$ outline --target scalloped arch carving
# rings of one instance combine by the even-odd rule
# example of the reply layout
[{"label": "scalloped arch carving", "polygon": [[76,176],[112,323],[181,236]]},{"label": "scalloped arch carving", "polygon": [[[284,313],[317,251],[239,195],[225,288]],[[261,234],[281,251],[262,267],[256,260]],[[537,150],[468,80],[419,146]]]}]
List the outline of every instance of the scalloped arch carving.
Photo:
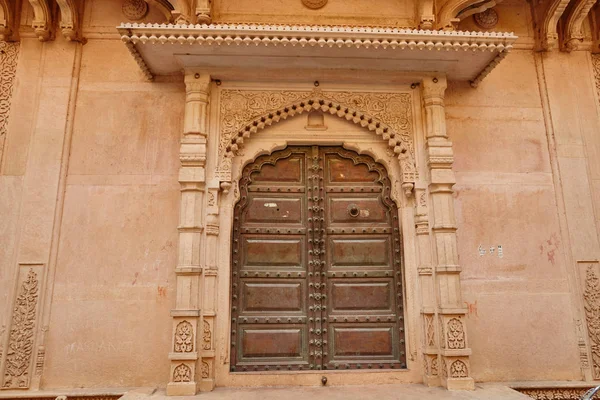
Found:
[{"label": "scalloped arch carving", "polygon": [[408,92],[387,93],[373,92],[339,92],[315,90],[311,91],[268,91],[246,90],[222,90],[220,101],[220,135],[217,167],[215,177],[222,182],[231,183],[231,173],[232,159],[241,149],[245,141],[254,133],[282,120],[313,110],[317,110],[346,119],[378,135],[398,157],[402,173],[402,185],[408,195],[412,189],[416,178],[412,105],[412,95]]}]

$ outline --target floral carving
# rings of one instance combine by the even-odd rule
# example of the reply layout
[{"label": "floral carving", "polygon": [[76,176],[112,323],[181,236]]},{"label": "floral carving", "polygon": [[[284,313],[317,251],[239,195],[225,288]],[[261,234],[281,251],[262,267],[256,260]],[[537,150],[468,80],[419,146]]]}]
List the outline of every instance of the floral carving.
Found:
[{"label": "floral carving", "polygon": [[202,378],[204,379],[209,378],[209,364],[204,361],[202,361],[201,374]]},{"label": "floral carving", "polygon": [[588,388],[548,388],[524,389],[518,388],[514,389],[534,399],[539,400],[557,400],[561,399],[568,400],[578,400],[587,392]]},{"label": "floral carving", "polygon": [[400,160],[402,168],[403,183],[414,183],[416,176],[413,136],[412,115],[412,98],[410,93],[327,92],[316,89],[312,91],[266,91],[222,90],[221,95],[221,135],[219,143],[219,159],[216,175],[221,181],[231,181],[231,158],[239,151],[245,139],[255,132],[283,119],[305,112],[317,109],[356,123],[381,136],[395,152]]},{"label": "floral carving", "polygon": [[173,382],[191,382],[191,368],[188,366],[182,363],[175,367],[173,374]]},{"label": "floral carving", "polygon": [[437,356],[433,356],[431,362],[431,375],[436,376],[438,375],[438,360]]},{"label": "floral carving", "polygon": [[451,364],[450,369],[450,378],[463,378],[468,377],[468,372],[466,364],[462,361],[460,360],[456,360]]},{"label": "floral carving", "polygon": [[599,100],[600,98],[600,55],[596,54],[592,54],[592,63],[594,72],[596,89],[598,94]]},{"label": "floral carving", "polygon": [[593,267],[589,266],[586,273],[584,296],[584,306],[586,318],[588,333],[591,345],[592,360],[593,374],[595,379],[600,379],[600,281]]},{"label": "floral carving", "polygon": [[203,322],[203,349],[206,350],[210,350],[211,348],[211,328],[209,323],[205,320]]},{"label": "floral carving", "polygon": [[37,275],[31,268],[26,279],[21,285],[19,294],[16,299],[15,306],[13,313],[5,366],[3,388],[29,388],[29,368],[31,360],[34,342],[34,330],[35,326],[38,297],[38,282]]},{"label": "floral carving", "polygon": [[0,165],[2,165],[2,161],[5,139],[7,132],[8,120],[16,71],[19,49],[19,44],[10,42],[0,41]]},{"label": "floral carving", "polygon": [[497,25],[498,21],[498,14],[496,10],[492,8],[490,8],[482,12],[474,14],[473,18],[476,24],[482,28],[487,29],[492,29]]},{"label": "floral carving", "polygon": [[448,321],[447,337],[448,343],[448,349],[463,349],[466,347],[464,330],[462,322],[458,318],[453,318]]},{"label": "floral carving", "polygon": [[176,328],[174,348],[175,352],[193,352],[193,328],[191,324],[187,321],[183,321],[178,324]]}]

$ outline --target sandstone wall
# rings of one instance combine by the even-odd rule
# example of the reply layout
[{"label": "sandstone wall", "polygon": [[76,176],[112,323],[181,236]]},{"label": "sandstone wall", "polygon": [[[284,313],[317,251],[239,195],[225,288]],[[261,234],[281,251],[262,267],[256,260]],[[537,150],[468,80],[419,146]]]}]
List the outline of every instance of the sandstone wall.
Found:
[{"label": "sandstone wall", "polygon": [[[31,377],[32,387],[50,388],[164,386],[168,378],[171,325],[169,311],[174,303],[174,268],[177,262],[177,230],[179,210],[178,155],[185,96],[182,77],[163,77],[149,84],[113,30],[122,19],[120,0],[87,1],[84,21],[85,46],[78,46],[59,37],[43,44],[25,31],[20,40],[8,127],[0,170],[0,327],[10,325],[12,297],[31,268],[46,285],[39,288],[38,309],[40,321],[38,343],[44,338],[41,361],[36,347],[31,355],[43,374]],[[451,82],[446,94],[447,132],[454,143],[459,250],[465,303],[469,310],[468,325],[473,377],[479,381],[552,380],[582,380],[580,350],[589,344],[583,307],[583,284],[586,268],[600,257],[598,240],[600,196],[600,150],[598,102],[590,52],[538,54],[532,51],[533,31],[529,7],[525,1],[506,0],[497,7],[501,20],[496,30],[515,30],[520,44],[475,90],[465,83]],[[233,18],[267,21],[275,11],[265,3],[257,14],[249,1],[218,1],[216,15],[227,21]],[[363,2],[353,2],[355,10],[340,17],[327,16],[329,23],[351,23],[359,18]],[[394,2],[385,2],[364,21],[383,21]],[[31,8],[25,3],[22,24],[31,25]],[[391,17],[400,20],[414,18],[409,8]],[[160,13],[153,9],[148,20],[160,21]],[[6,343],[6,331],[0,328],[0,345]],[[469,19],[460,28],[477,29]]]}]

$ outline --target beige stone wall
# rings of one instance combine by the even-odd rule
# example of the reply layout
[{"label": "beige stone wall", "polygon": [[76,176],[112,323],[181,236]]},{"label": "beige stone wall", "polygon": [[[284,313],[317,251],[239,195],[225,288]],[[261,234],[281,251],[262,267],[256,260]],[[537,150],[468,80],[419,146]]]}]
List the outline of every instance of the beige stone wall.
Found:
[{"label": "beige stone wall", "polygon": [[[6,345],[14,295],[31,265],[40,274],[37,342],[31,356],[44,374],[31,376],[32,388],[164,386],[168,379],[172,322],[169,312],[174,306],[179,210],[178,156],[186,91],[181,77],[160,78],[148,83],[113,29],[122,19],[119,0],[87,1],[83,20],[87,44],[68,43],[59,35],[55,41],[41,43],[24,27],[21,41],[0,174],[0,328],[0,347]],[[586,262],[600,258],[600,182],[598,98],[589,51],[533,53],[533,30],[527,2],[506,0],[498,6],[500,20],[497,30],[514,30],[521,38],[516,49],[475,90],[465,83],[450,82],[446,95],[447,130],[455,151],[457,234],[470,345],[471,375],[478,381],[551,380],[581,380],[590,368],[581,367],[580,351],[590,349],[583,307],[583,282]],[[330,8],[322,20],[314,20],[299,2],[281,12],[267,5],[255,8],[255,1],[216,1],[215,19],[265,22],[282,13],[282,22],[291,21],[322,23],[385,23],[387,17],[401,22],[415,19],[412,7],[394,9],[398,2],[389,0],[363,18],[365,1],[346,3],[352,13]],[[24,26],[31,23],[31,8],[25,3],[22,18]],[[161,21],[161,14],[153,7],[147,21]],[[470,18],[461,23],[462,29],[477,29]],[[216,332],[221,336],[228,330],[221,325]],[[44,358],[37,357],[42,342]],[[229,285],[220,280],[220,289]]]}]

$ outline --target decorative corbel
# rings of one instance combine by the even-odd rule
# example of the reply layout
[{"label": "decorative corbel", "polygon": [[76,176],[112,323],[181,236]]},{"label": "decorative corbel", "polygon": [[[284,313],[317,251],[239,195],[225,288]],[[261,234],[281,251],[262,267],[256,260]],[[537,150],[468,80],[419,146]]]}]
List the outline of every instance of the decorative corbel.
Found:
[{"label": "decorative corbel", "polygon": [[441,8],[438,14],[437,21],[437,29],[456,30],[460,21],[473,14],[482,12],[494,6],[501,1],[493,0],[486,1],[476,0],[448,0]]},{"label": "decorative corbel", "polygon": [[16,35],[18,30],[16,26],[16,22],[17,18],[16,13],[16,3],[12,0],[0,0],[0,41],[17,41]]},{"label": "decorative corbel", "polygon": [[80,11],[79,7],[84,3],[80,1],[78,5],[75,0],[56,0],[59,6],[61,15],[60,20],[60,28],[64,37],[68,41],[82,41],[80,21]]},{"label": "decorative corbel", "polygon": [[190,0],[169,0],[173,7],[173,10],[171,11],[173,18],[174,24],[189,24],[193,23],[191,9]]},{"label": "decorative corbel", "polygon": [[198,0],[196,6],[195,15],[196,13],[197,23],[202,24],[210,24],[212,21],[212,0]]},{"label": "decorative corbel", "polygon": [[51,35],[51,28],[52,24],[51,13],[51,8],[48,0],[29,0],[34,12],[34,18],[32,26],[36,35],[40,41],[46,41],[50,39]]},{"label": "decorative corbel", "polygon": [[591,19],[592,41],[592,50],[591,48],[592,53],[600,53],[600,3],[596,3],[592,8],[590,12]]},{"label": "decorative corbel", "polygon": [[434,0],[419,0],[419,29],[431,30],[434,28],[435,20],[435,13]]},{"label": "decorative corbel", "polygon": [[570,52],[577,49],[579,45],[583,40],[584,36],[582,30],[582,26],[585,19],[596,2],[598,0],[575,0],[566,17],[563,33],[562,49],[565,51]]},{"label": "decorative corbel", "polygon": [[532,2],[532,9],[534,17],[536,34],[536,46],[537,50],[544,51],[550,50],[556,47],[558,40],[557,25],[559,20],[563,14],[570,0],[540,0],[536,2]]}]

